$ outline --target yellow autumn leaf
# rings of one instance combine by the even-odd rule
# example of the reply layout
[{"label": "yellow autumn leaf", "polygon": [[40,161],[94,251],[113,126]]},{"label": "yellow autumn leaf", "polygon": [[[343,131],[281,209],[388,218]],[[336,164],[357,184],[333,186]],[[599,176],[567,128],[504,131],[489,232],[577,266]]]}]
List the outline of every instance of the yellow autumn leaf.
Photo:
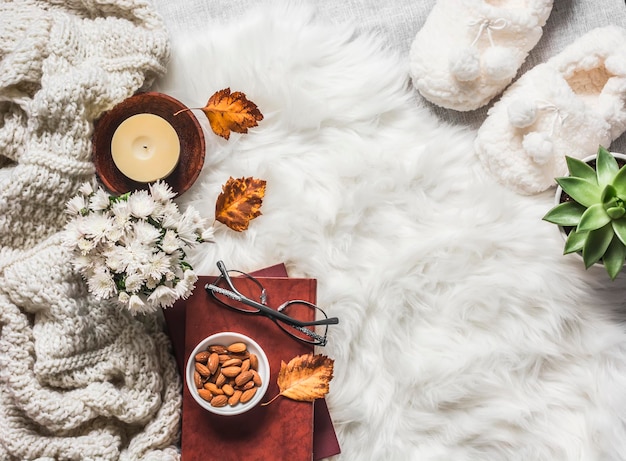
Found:
[{"label": "yellow autumn leaf", "polygon": [[217,92],[211,96],[205,107],[201,108],[209,120],[210,125],[215,134],[228,139],[231,131],[239,133],[247,133],[248,128],[257,126],[257,122],[262,120],[263,116],[256,105],[247,99],[245,94],[238,91],[231,93],[230,88],[226,88]]},{"label": "yellow autumn leaf", "polygon": [[324,397],[329,391],[329,384],[333,377],[334,360],[320,354],[310,353],[293,358],[288,364],[281,360],[281,368],[277,380],[280,393],[262,405],[266,405],[272,402],[278,397],[282,395],[293,400],[311,402],[316,399]]},{"label": "yellow autumn leaf", "polygon": [[222,187],[222,191],[216,200],[215,219],[224,224],[233,230],[240,232],[247,229],[251,220],[261,215],[260,208],[262,204],[262,200],[265,194],[266,184],[265,180],[256,179],[252,177],[235,179],[231,177]]},{"label": "yellow autumn leaf", "polygon": [[174,115],[191,110],[202,110],[208,118],[211,128],[214,133],[228,140],[231,131],[239,133],[247,133],[248,128],[257,126],[259,121],[263,120],[263,116],[256,104],[249,100],[244,93],[238,91],[231,93],[230,87],[215,92],[209,99],[205,107],[192,109],[186,108],[175,113]]}]

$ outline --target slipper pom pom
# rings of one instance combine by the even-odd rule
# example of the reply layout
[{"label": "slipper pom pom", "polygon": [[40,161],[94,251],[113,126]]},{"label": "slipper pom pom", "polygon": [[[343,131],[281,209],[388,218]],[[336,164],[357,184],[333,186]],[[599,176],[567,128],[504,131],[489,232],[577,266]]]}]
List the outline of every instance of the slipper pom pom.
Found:
[{"label": "slipper pom pom", "polygon": [[553,157],[553,144],[547,134],[535,132],[532,132],[525,135],[522,142],[522,146],[530,158],[537,164],[545,164]]},{"label": "slipper pom pom", "polygon": [[459,81],[471,81],[477,79],[480,74],[480,58],[478,52],[475,48],[466,48],[457,51],[450,56],[449,65],[449,69],[452,75]]},{"label": "slipper pom pom", "polygon": [[484,73],[494,80],[508,80],[513,78],[517,72],[517,64],[512,51],[502,46],[494,46],[485,50],[483,54],[482,61]]},{"label": "slipper pom pom", "polygon": [[534,123],[537,117],[538,108],[535,102],[529,99],[518,98],[510,103],[507,107],[507,112],[510,123],[517,128],[524,128],[528,127]]}]

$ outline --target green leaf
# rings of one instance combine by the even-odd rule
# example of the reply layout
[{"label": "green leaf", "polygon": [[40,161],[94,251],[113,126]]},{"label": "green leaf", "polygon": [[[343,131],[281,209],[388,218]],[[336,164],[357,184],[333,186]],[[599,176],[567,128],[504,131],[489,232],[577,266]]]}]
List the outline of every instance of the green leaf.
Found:
[{"label": "green leaf", "polygon": [[580,221],[580,219],[586,209],[585,207],[576,202],[568,201],[560,204],[551,209],[542,219],[551,223],[563,226],[577,226]]},{"label": "green leaf", "polygon": [[568,235],[566,240],[563,254],[568,254],[580,251],[582,250],[586,239],[588,235],[588,232],[577,232],[573,229]]},{"label": "green leaf", "polygon": [[622,207],[620,206],[616,206],[618,207],[612,207],[607,209],[606,211],[608,215],[612,220],[616,220],[621,218],[622,217],[626,214],[626,210]]},{"label": "green leaf", "polygon": [[609,184],[607,184],[602,191],[601,196],[601,202],[606,205],[610,203],[611,201],[615,202],[617,198],[617,193],[616,188]]},{"label": "green leaf", "polygon": [[603,227],[589,232],[588,236],[583,246],[583,260],[587,269],[600,260],[606,251],[614,235],[615,235],[611,224],[611,222]]},{"label": "green leaf", "polygon": [[585,207],[589,207],[600,202],[600,199],[602,190],[598,185],[580,178],[572,177],[565,177],[561,178],[557,178],[556,181],[571,198]]},{"label": "green leaf", "polygon": [[601,228],[612,220],[605,210],[602,204],[598,203],[588,208],[583,214],[577,227],[577,231],[581,232],[592,231]]},{"label": "green leaf", "polygon": [[570,176],[575,177],[581,178],[593,183],[597,184],[597,177],[596,172],[590,165],[583,161],[572,157],[566,156],[566,160],[568,169]]},{"label": "green leaf", "polygon": [[626,217],[617,220],[613,220],[612,222],[612,226],[615,233],[624,245],[626,245]]},{"label": "green leaf", "polygon": [[626,197],[626,167],[622,167],[615,176],[612,181],[612,186],[615,187],[618,196],[622,197]]},{"label": "green leaf", "polygon": [[626,248],[618,237],[614,236],[602,259],[606,270],[612,280],[614,280],[622,269],[626,259]]},{"label": "green leaf", "polygon": [[596,165],[598,184],[602,186],[612,183],[616,174],[618,173],[619,167],[615,158],[608,150],[601,146],[600,146],[597,153]]}]

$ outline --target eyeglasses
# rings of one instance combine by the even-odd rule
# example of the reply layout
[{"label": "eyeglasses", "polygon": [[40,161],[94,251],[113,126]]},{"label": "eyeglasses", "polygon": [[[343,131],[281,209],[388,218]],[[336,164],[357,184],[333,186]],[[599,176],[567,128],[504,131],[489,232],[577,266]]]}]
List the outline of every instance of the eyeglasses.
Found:
[{"label": "eyeglasses", "polygon": [[[206,284],[205,288],[217,302],[224,306],[246,314],[266,316],[279,326],[285,332],[300,341],[315,345],[324,346],[327,342],[326,336],[328,325],[339,323],[338,317],[328,318],[325,312],[315,304],[302,300],[291,300],[282,304],[275,309],[266,306],[267,295],[264,287],[257,279],[246,273],[235,270],[227,270],[223,262],[218,260],[217,265],[221,275],[212,283]],[[311,308],[315,311],[317,317],[324,317],[317,320],[309,321],[300,320],[297,318],[309,318]],[[319,334],[311,327],[320,326],[324,327],[323,334]],[[236,289],[230,274],[238,274]]]}]

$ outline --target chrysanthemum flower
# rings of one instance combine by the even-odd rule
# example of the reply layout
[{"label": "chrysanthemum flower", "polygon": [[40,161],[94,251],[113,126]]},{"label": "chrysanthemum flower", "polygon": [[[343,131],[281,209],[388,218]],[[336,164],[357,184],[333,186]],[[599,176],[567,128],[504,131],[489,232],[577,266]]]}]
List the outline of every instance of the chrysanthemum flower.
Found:
[{"label": "chrysanthemum flower", "polygon": [[74,250],[73,267],[86,278],[89,291],[99,299],[115,298],[133,314],[150,312],[162,307],[170,307],[178,298],[186,299],[193,290],[197,277],[184,259],[187,251],[197,243],[212,239],[212,230],[191,206],[182,215],[175,203],[170,200],[176,195],[164,182],[150,185],[150,191],[140,190],[117,197],[110,196],[100,187],[95,192],[89,183],[82,186],[79,194],[68,202],[67,211],[72,217],[64,232],[64,245]]},{"label": "chrysanthemum flower", "polygon": [[110,196],[103,189],[99,189],[90,196],[89,203],[89,208],[93,211],[100,211],[105,210],[109,208],[111,204],[110,200]]},{"label": "chrysanthemum flower", "polygon": [[141,297],[135,294],[130,296],[127,306],[130,312],[134,314],[141,313],[149,312],[155,310],[147,305]]},{"label": "chrysanthemum flower", "polygon": [[78,215],[82,213],[88,206],[87,200],[82,195],[77,195],[68,201],[66,209],[67,213],[71,215]]},{"label": "chrysanthemum flower", "polygon": [[138,220],[132,227],[134,240],[140,244],[144,246],[150,246],[154,245],[161,236],[161,233],[159,229],[155,227],[147,221],[143,220]]},{"label": "chrysanthemum flower", "polygon": [[154,183],[149,186],[151,197],[157,202],[165,203],[168,202],[176,196],[176,193],[172,190],[170,186],[163,182],[159,181]]},{"label": "chrysanthemum flower", "polygon": [[156,203],[148,193],[147,191],[143,190],[139,190],[130,195],[128,199],[128,205],[130,209],[131,215],[137,218],[142,219],[149,217],[154,211],[156,207]]},{"label": "chrysanthemum flower", "polygon": [[154,291],[148,298],[148,303],[161,307],[171,307],[178,298],[176,291],[164,285],[158,285]]},{"label": "chrysanthemum flower", "polygon": [[94,272],[93,276],[88,279],[88,287],[95,297],[99,299],[107,299],[116,293],[116,286],[113,278],[109,272],[102,268]]}]

